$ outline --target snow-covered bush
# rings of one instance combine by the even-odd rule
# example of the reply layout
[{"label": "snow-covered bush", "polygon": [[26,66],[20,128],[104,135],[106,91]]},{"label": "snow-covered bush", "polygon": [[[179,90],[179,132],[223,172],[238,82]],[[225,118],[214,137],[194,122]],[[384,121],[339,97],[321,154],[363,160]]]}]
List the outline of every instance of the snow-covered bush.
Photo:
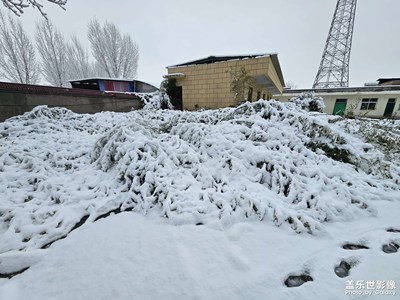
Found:
[{"label": "snow-covered bush", "polygon": [[303,92],[298,96],[294,97],[289,100],[289,102],[291,102],[305,110],[313,112],[322,112],[325,107],[325,105],[322,97],[316,96],[314,92]]},{"label": "snow-covered bush", "polygon": [[135,95],[139,97],[143,103],[143,109],[151,110],[158,109],[172,109],[174,108],[170,101],[170,100],[167,94],[162,92],[163,91],[156,91],[158,92],[150,93],[135,93]]},{"label": "snow-covered bush", "polygon": [[[400,163],[400,120],[383,120],[363,118],[358,118],[354,120],[345,119],[339,124],[345,131],[360,137],[367,143],[372,144],[385,154],[386,160],[395,163]],[[376,168],[382,168],[381,163]]]},{"label": "snow-covered bush", "polygon": [[[0,252],[18,249],[40,248],[66,235],[80,223],[91,222],[110,213],[130,210],[153,217],[161,217],[175,224],[189,223],[193,224],[219,221],[228,224],[249,219],[269,222],[278,226],[288,226],[297,232],[316,234],[322,230],[324,222],[351,220],[358,216],[374,214],[373,200],[395,200],[399,192],[400,174],[398,166],[384,160],[384,155],[372,145],[366,143],[341,127],[340,122],[332,123],[333,116],[310,114],[291,104],[261,100],[234,108],[194,112],[163,110],[140,110],[127,113],[101,113],[93,115],[77,115],[65,109],[40,107],[29,113],[0,123],[0,195]],[[384,176],[375,168],[371,168],[370,162],[386,165],[390,176]]]},{"label": "snow-covered bush", "polygon": [[168,101],[174,109],[182,110],[183,109],[182,96],[182,92],[181,88],[177,86],[177,82],[175,78],[169,78],[164,80],[161,84],[160,89],[161,94],[163,99],[168,99]]}]

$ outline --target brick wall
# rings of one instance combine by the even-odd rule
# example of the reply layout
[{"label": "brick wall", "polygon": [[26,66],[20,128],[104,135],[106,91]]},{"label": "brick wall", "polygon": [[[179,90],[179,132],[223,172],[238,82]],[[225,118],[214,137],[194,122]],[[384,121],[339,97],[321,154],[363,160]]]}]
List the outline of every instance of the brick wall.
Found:
[{"label": "brick wall", "polygon": [[[182,86],[183,100],[183,108],[191,110],[202,108],[218,108],[238,105],[241,102],[245,101],[245,99],[235,99],[234,95],[231,91],[230,85],[232,80],[229,72],[232,67],[235,68],[245,67],[251,76],[266,76],[278,89],[282,89],[278,76],[272,65],[272,63],[269,57],[259,57],[246,59],[227,61],[213,63],[175,67],[171,67],[167,70],[169,74],[178,73],[182,73],[186,76],[177,78],[177,86]],[[257,100],[257,92],[260,92],[261,96],[265,93],[267,97],[272,97],[271,92],[264,87],[254,84],[253,86],[253,101]],[[247,89],[244,96],[247,97]]]}]

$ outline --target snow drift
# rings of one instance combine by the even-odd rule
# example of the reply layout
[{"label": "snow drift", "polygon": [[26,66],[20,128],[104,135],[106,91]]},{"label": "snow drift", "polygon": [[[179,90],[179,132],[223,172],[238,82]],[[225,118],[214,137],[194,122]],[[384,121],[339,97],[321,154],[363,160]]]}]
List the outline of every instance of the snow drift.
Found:
[{"label": "snow drift", "polygon": [[237,107],[211,111],[185,112],[154,110],[144,110],[127,113],[100,113],[93,115],[79,115],[65,109],[41,106],[26,114],[0,124],[0,195],[0,253],[12,250],[43,248],[85,222],[92,222],[111,213],[129,210],[150,216],[161,217],[174,224],[202,224],[216,220],[229,224],[248,219],[270,222],[279,226],[289,226],[298,233],[305,232],[316,234],[322,230],[324,222],[352,220],[358,216],[375,214],[373,200],[395,200],[399,189],[400,178],[398,166],[385,161],[384,155],[373,146],[346,132],[335,117],[304,112],[292,104],[261,101],[246,104]]}]

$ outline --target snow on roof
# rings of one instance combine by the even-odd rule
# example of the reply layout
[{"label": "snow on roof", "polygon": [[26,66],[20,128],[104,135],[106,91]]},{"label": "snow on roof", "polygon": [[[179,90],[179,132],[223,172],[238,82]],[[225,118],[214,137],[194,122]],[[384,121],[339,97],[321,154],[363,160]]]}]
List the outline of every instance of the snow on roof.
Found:
[{"label": "snow on roof", "polygon": [[169,73],[171,74],[167,74],[163,76],[164,78],[173,77],[183,77],[186,75],[182,73]]},{"label": "snow on roof", "polygon": [[193,65],[206,64],[236,60],[247,59],[255,58],[268,57],[272,55],[278,55],[275,53],[263,53],[265,54],[260,54],[240,55],[216,56],[212,55],[207,57],[175,65],[169,66],[166,68],[170,68],[184,66]]},{"label": "snow on roof", "polygon": [[139,81],[134,79],[120,78],[116,78],[98,77],[89,77],[91,78],[86,78],[70,80],[68,81],[72,83],[75,82],[87,81],[98,80],[117,81],[121,81],[128,82]]}]

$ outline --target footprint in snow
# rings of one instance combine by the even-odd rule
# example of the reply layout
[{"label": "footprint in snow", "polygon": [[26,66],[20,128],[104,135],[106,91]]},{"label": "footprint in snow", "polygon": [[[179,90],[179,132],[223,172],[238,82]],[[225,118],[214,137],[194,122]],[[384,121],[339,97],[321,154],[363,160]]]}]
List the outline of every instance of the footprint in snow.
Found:
[{"label": "footprint in snow", "polygon": [[400,229],[390,228],[389,228],[385,231],[392,233],[400,233]]},{"label": "footprint in snow", "polygon": [[0,278],[4,278],[11,279],[13,277],[23,273],[24,272],[29,269],[29,267],[25,267],[27,268],[24,268],[20,270],[14,272],[6,273],[1,273],[0,271]]},{"label": "footprint in snow", "polygon": [[361,244],[357,244],[347,243],[342,246],[343,249],[348,250],[354,250],[369,249],[369,247]]},{"label": "footprint in snow", "polygon": [[384,244],[382,247],[382,251],[389,254],[398,252],[398,251],[400,247],[397,243],[393,242],[392,242],[388,244]]},{"label": "footprint in snow", "polygon": [[292,275],[287,278],[284,282],[287,287],[298,287],[309,281],[313,281],[313,279],[310,275],[306,274],[302,274],[300,275]]},{"label": "footprint in snow", "polygon": [[337,265],[334,269],[335,273],[338,277],[343,278],[349,276],[350,271],[351,267],[350,263],[344,260],[342,260],[339,265]]}]

